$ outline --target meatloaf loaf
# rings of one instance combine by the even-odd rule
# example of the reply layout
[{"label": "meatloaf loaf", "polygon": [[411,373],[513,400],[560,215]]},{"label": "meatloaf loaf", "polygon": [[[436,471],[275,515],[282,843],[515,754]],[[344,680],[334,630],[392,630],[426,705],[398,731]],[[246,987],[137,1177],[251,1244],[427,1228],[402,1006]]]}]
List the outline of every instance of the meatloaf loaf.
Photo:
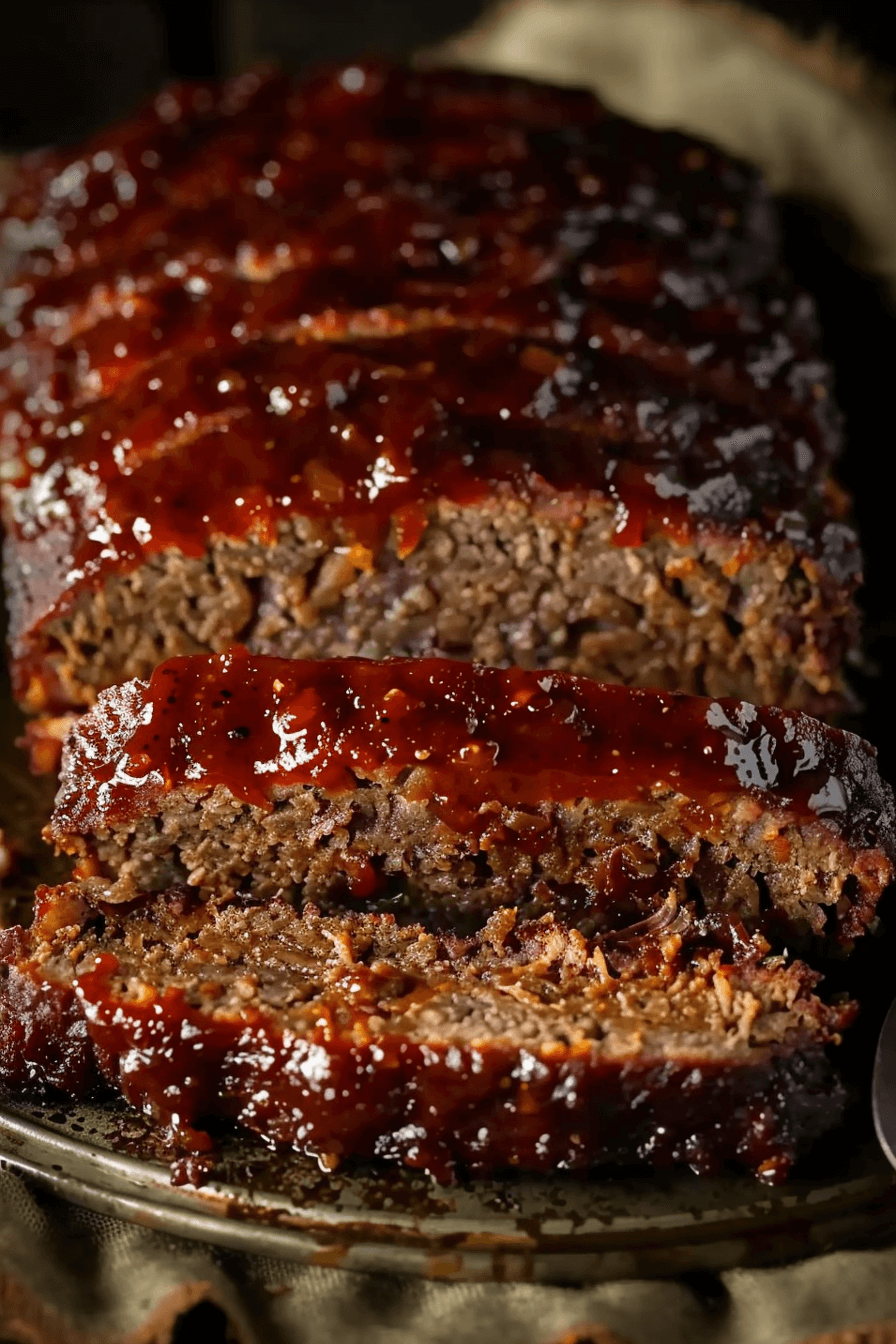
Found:
[{"label": "meatloaf loaf", "polygon": [[767,947],[728,920],[732,957],[698,926],[622,932],[602,946],[546,916],[527,923],[503,908],[474,936],[425,929],[384,914],[302,911],[279,899],[258,907],[237,898],[218,903],[181,887],[125,905],[105,904],[96,883],[41,892],[32,929],[0,932],[0,1078],[10,1084],[39,1081],[81,1096],[101,1077],[120,1089],[129,1102],[171,1127],[184,1150],[207,1150],[209,1119],[229,1118],[273,1141],[315,1154],[326,1169],[348,1157],[397,1159],[445,1179],[459,1169],[486,1173],[514,1167],[553,1171],[613,1162],[687,1163],[705,1173],[732,1158],[771,1182],[783,1178],[801,1147],[840,1120],[844,1095],[824,1052],[854,1014],[851,1006],[827,1007],[812,993],[816,977],[804,966],[767,956]]},{"label": "meatloaf loaf", "polygon": [[736,913],[750,924],[771,922],[849,940],[864,930],[893,871],[896,833],[892,792],[878,777],[874,749],[858,738],[795,712],[599,683],[564,673],[491,668],[446,660],[286,660],[236,652],[169,660],[145,680],[107,690],[71,730],[48,838],[81,860],[81,873],[115,878],[108,900],[182,883],[266,898],[282,892],[301,902],[409,912],[477,929],[495,907],[513,906],[529,917],[551,910],[585,933],[603,932],[654,915],[660,907]]},{"label": "meatloaf loaf", "polygon": [[827,710],[843,700],[842,662],[855,643],[859,550],[830,471],[838,433],[810,301],[782,272],[772,209],[756,174],[691,138],[640,128],[606,112],[590,95],[466,73],[352,65],[303,82],[251,74],[221,86],[170,89],[133,121],[76,150],[28,156],[6,208],[7,311],[0,384],[10,630],[17,695],[30,709],[60,712],[92,703],[98,689],[149,672],[165,656],[226,648],[237,638],[258,651],[305,657],[436,653],[498,664],[551,665],[616,681]]}]

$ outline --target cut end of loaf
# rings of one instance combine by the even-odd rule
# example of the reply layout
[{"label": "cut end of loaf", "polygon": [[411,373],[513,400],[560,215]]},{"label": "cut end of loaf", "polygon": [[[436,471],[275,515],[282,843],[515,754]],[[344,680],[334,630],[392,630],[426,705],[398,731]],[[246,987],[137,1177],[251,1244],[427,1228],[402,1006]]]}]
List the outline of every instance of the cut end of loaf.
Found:
[{"label": "cut end of loaf", "polygon": [[[161,657],[224,650],[237,639],[260,653],[316,658],[331,656],[446,656],[483,663],[568,670],[605,681],[745,699],[832,715],[851,704],[841,668],[857,642],[858,617],[853,602],[855,575],[845,586],[787,540],[747,542],[706,527],[690,541],[654,532],[633,548],[616,545],[617,520],[611,503],[571,498],[563,509],[540,510],[506,497],[473,507],[441,503],[430,511],[426,529],[412,554],[399,556],[394,532],[375,552],[352,546],[342,534],[301,519],[280,527],[273,545],[251,538],[212,540],[201,557],[174,549],[149,557],[54,609],[39,589],[53,569],[40,549],[32,556],[22,541],[6,544],[16,695],[30,712],[89,706],[102,688],[151,673]],[[24,583],[22,565],[35,577]]]}]

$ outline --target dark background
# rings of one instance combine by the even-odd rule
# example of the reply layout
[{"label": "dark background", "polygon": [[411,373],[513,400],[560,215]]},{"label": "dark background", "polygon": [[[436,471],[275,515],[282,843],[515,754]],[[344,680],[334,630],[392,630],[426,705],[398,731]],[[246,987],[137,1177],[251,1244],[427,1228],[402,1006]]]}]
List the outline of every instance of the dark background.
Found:
[{"label": "dark background", "polygon": [[[274,56],[293,66],[378,52],[398,56],[463,28],[485,7],[481,0],[273,0],[26,0],[5,0],[0,41],[0,149],[19,148],[78,136],[127,109],[167,77],[223,74],[256,58]],[[896,74],[896,18],[891,0],[758,0],[752,7],[782,19],[803,36],[834,28],[848,45],[873,58],[879,66]]]},{"label": "dark background", "polygon": [[379,52],[398,57],[465,27],[484,8],[479,0],[271,0],[27,0],[5,1],[0,36],[0,149],[18,148],[78,137],[129,108],[167,77],[221,75],[259,58],[275,57],[292,67]]}]

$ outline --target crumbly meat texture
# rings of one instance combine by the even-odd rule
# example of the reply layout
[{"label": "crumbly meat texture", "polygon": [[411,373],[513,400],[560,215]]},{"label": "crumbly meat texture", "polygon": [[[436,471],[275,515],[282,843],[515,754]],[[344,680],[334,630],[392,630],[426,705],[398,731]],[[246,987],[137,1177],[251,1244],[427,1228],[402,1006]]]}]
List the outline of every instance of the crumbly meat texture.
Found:
[{"label": "crumbly meat texture", "polygon": [[[444,501],[433,508],[423,538],[411,555],[401,558],[392,535],[374,559],[304,518],[280,526],[277,545],[220,538],[199,558],[171,549],[81,595],[69,611],[36,621],[32,586],[22,571],[22,550],[11,543],[6,561],[12,629],[30,632],[14,642],[20,697],[28,708],[91,704],[99,690],[132,677],[147,677],[163,657],[224,650],[237,640],[260,652],[294,657],[440,655],[499,665],[562,668],[603,680],[834,712],[849,699],[841,669],[857,638],[857,617],[850,592],[824,565],[783,539],[772,545],[756,543],[747,559],[743,540],[708,531],[686,544],[657,534],[638,547],[615,546],[616,514],[610,506],[592,502],[570,519],[503,498],[470,507]],[[45,559],[38,552],[28,562],[39,573]]]},{"label": "crumbly meat texture", "polygon": [[[546,805],[534,812],[507,807],[494,814],[494,829],[507,837],[482,844],[444,824],[424,806],[374,784],[354,794],[284,789],[269,810],[241,803],[222,787],[204,796],[186,790],[162,804],[157,814],[127,826],[99,828],[93,836],[65,842],[69,852],[79,856],[82,870],[116,877],[111,898],[128,902],[139,889],[159,890],[174,882],[249,893],[262,899],[284,892],[298,903],[355,900],[360,907],[428,909],[448,905],[475,926],[497,905],[512,904],[530,912],[557,907],[578,927],[593,931],[647,915],[666,900],[711,911],[731,911],[750,924],[779,923],[787,936],[832,933],[846,942],[865,931],[892,871],[883,853],[856,856],[819,822],[802,830],[743,797],[727,807],[702,834],[691,813],[691,799],[672,796],[645,803]],[[537,826],[537,843],[520,844],[516,833]]]},{"label": "crumbly meat texture", "polygon": [[287,660],[234,652],[223,657],[175,659],[160,665],[152,679],[103,692],[97,705],[74,726],[66,747],[55,810],[45,835],[89,872],[113,879],[112,897],[126,902],[139,890],[160,890],[174,883],[326,904],[344,899],[379,908],[446,906],[476,925],[496,906],[563,910],[566,920],[591,933],[643,918],[667,899],[708,912],[733,912],[752,925],[773,917],[791,934],[828,932],[845,942],[864,932],[892,875],[896,836],[892,794],[877,774],[873,747],[799,713],[602,685],[575,676],[462,666],[445,660]]},{"label": "crumbly meat texture", "polygon": [[7,573],[16,695],[30,710],[66,711],[172,653],[219,649],[235,638],[277,653],[423,653],[580,670],[599,677],[834,711],[846,698],[842,667],[858,646],[854,592],[862,566],[845,499],[830,479],[839,434],[810,301],[781,270],[773,209],[754,172],[685,137],[643,129],[610,115],[587,95],[457,72],[414,73],[371,64],[303,83],[248,78],[197,94],[177,90],[76,157],[50,154],[29,158],[6,212],[5,241],[14,251],[11,319],[0,355]]},{"label": "crumbly meat texture", "polygon": [[400,1160],[444,1178],[456,1171],[577,1169],[608,1163],[686,1163],[706,1173],[733,1159],[768,1180],[781,1180],[805,1145],[840,1119],[844,1096],[824,1052],[854,1016],[851,1006],[827,1007],[812,993],[816,977],[799,963],[762,959],[768,945],[749,945],[741,929],[739,962],[704,942],[699,930],[670,926],[605,942],[586,939],[549,916],[521,923],[513,910],[499,910],[475,938],[398,922],[391,916],[297,911],[286,903],[207,902],[180,888],[126,907],[103,905],[101,883],[40,892],[34,927],[0,934],[7,972],[0,986],[0,1074],[7,1083],[38,1082],[81,1095],[101,1077],[173,1131],[187,1149],[208,1147],[201,1125],[214,1117],[232,1119],[274,1142],[316,1154],[327,1167],[351,1157]]}]

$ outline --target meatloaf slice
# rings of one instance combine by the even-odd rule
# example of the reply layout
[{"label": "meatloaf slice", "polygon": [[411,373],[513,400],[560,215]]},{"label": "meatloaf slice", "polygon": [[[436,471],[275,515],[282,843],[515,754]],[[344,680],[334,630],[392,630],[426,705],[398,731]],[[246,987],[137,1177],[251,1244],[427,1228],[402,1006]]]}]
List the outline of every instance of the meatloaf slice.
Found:
[{"label": "meatloaf slice", "polygon": [[826,709],[843,702],[842,663],[855,645],[859,554],[846,503],[829,474],[839,435],[809,299],[782,273],[773,210],[756,173],[685,137],[640,128],[609,114],[589,95],[465,73],[352,66],[308,82],[249,77],[220,87],[168,92],[136,120],[75,151],[31,156],[7,205],[4,238],[13,255],[0,355],[0,436],[15,693],[33,711],[87,706],[100,688],[149,673],[163,656],[224,649],[237,638],[259,651],[305,657],[439,654],[500,664],[552,665],[616,681]]},{"label": "meatloaf slice", "polygon": [[549,1171],[615,1163],[686,1163],[705,1173],[731,1158],[766,1180],[779,1181],[808,1142],[840,1120],[844,1095],[824,1051],[853,1016],[852,1006],[826,1007],[812,992],[817,977],[803,965],[766,957],[767,946],[729,927],[741,959],[729,958],[696,927],[630,933],[602,946],[546,916],[525,923],[503,908],[472,938],[399,923],[392,915],[301,911],[278,899],[263,906],[204,899],[181,887],[125,906],[109,904],[88,884],[40,892],[34,926],[0,933],[6,975],[0,983],[0,1078],[14,1085],[41,1082],[81,1096],[101,1076],[131,1103],[171,1127],[186,1149],[208,1148],[203,1128],[213,1117],[233,1120],[272,1141],[316,1155],[326,1169],[349,1157],[396,1159],[445,1179],[456,1169],[485,1173],[513,1167]]},{"label": "meatloaf slice", "polygon": [[269,897],[282,890],[299,901],[348,901],[360,908],[448,908],[477,926],[495,906],[560,910],[575,925],[592,933],[648,916],[664,903],[736,913],[748,921],[774,916],[790,926],[850,939],[864,930],[893,871],[896,836],[892,793],[879,778],[871,745],[798,712],[601,684],[567,674],[497,669],[444,660],[285,660],[235,652],[170,660],[144,680],[105,691],[68,737],[54,814],[45,833],[58,847],[79,857],[82,872],[115,878],[109,899],[129,900],[138,889],[159,890],[178,882]]}]

